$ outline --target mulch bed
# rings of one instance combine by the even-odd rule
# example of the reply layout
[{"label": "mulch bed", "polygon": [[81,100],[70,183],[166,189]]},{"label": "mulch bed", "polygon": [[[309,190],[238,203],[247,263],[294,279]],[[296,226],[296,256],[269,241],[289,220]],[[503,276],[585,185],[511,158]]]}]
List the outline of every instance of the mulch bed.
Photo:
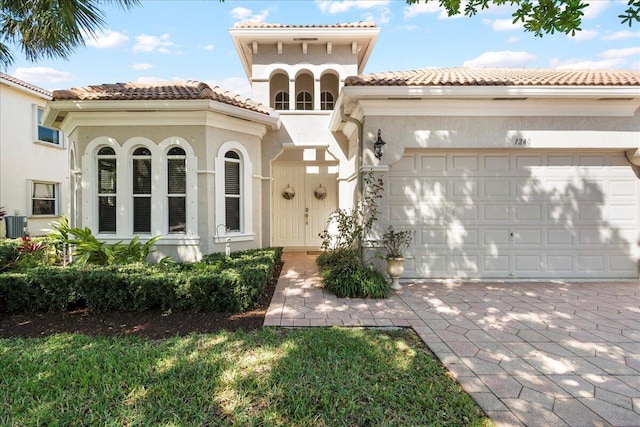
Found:
[{"label": "mulch bed", "polygon": [[143,312],[114,312],[104,313],[92,312],[84,308],[57,313],[31,313],[7,315],[0,315],[0,338],[25,337],[41,337],[58,333],[77,333],[94,336],[136,336],[157,339],[178,335],[186,335],[192,333],[210,333],[222,330],[231,331],[241,330],[248,331],[261,327],[278,280],[282,268],[282,263],[276,267],[273,278],[253,309],[240,313],[197,312],[152,310]]}]

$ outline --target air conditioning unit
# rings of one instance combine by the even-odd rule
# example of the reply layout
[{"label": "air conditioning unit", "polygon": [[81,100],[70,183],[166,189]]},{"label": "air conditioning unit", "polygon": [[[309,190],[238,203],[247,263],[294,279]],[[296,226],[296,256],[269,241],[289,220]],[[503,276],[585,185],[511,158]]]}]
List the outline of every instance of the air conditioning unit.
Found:
[{"label": "air conditioning unit", "polygon": [[23,237],[26,233],[27,216],[5,216],[6,228],[6,237],[11,239]]}]

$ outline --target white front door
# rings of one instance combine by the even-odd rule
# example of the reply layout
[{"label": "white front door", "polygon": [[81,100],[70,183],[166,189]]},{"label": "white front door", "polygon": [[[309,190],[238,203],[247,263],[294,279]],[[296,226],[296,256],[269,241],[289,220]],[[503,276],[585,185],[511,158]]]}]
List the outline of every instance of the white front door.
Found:
[{"label": "white front door", "polygon": [[[273,232],[272,245],[290,248],[319,248],[321,244],[320,234],[325,228],[330,214],[337,209],[337,171],[335,166],[327,165],[313,165],[285,162],[278,164],[274,164],[273,173],[274,178],[272,195],[273,205]],[[295,196],[290,199],[283,197],[284,189],[295,191]],[[323,199],[315,196],[316,189],[320,194],[325,190],[327,196]]]}]

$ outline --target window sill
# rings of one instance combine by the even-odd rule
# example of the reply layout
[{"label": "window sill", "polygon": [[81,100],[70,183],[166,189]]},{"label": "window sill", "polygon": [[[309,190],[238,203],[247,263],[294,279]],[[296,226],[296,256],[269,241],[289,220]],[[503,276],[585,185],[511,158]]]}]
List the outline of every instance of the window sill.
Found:
[{"label": "window sill", "polygon": [[[154,245],[161,246],[175,246],[179,245],[184,246],[196,246],[200,244],[200,237],[192,235],[163,235],[162,238],[156,241]],[[134,237],[133,235],[123,236],[119,236],[111,234],[99,234],[95,237],[99,240],[109,243],[123,242],[126,243],[132,240]],[[150,235],[138,235],[141,243],[143,243],[149,240],[154,236]]]},{"label": "window sill", "polygon": [[34,144],[36,144],[44,146],[61,150],[63,150],[66,148],[61,144],[57,144],[45,141],[36,140],[35,142],[34,140]]}]

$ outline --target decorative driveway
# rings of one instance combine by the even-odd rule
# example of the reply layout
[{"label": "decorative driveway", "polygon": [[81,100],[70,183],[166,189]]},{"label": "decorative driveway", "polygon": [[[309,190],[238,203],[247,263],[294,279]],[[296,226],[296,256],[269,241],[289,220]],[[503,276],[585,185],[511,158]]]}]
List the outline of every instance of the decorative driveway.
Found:
[{"label": "decorative driveway", "polygon": [[410,281],[403,283],[403,289],[385,300],[342,299],[321,289],[315,256],[292,252],[284,254],[285,264],[265,320],[265,326],[315,326],[412,327],[486,413],[500,426],[640,426],[640,281],[585,282],[492,282]]}]

